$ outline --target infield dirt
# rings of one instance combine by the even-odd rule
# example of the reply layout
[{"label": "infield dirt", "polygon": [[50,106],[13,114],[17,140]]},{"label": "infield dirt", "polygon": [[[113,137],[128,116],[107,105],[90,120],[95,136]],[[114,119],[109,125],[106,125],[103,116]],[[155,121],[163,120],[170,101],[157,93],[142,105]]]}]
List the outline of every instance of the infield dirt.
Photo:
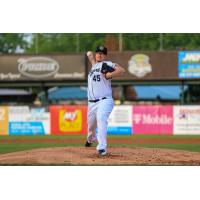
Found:
[{"label": "infield dirt", "polygon": [[53,148],[47,148],[30,150],[18,152],[4,154],[0,155],[0,165],[200,165],[200,153],[195,152],[191,152],[180,150],[176,150],[153,148],[144,148],[136,147],[138,148],[118,147],[110,147],[108,153],[105,157],[99,157],[94,147],[89,148],[81,147],[55,147]]}]

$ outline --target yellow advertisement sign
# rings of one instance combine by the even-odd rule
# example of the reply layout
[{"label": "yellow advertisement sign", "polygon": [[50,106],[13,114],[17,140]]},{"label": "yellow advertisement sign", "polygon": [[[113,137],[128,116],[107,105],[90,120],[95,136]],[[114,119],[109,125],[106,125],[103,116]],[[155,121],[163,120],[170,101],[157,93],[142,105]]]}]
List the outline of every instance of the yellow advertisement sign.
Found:
[{"label": "yellow advertisement sign", "polygon": [[8,107],[2,106],[0,106],[0,135],[8,135]]},{"label": "yellow advertisement sign", "polygon": [[74,132],[81,131],[82,129],[82,111],[79,109],[73,109],[68,110],[66,109],[62,109],[60,110],[59,111],[59,125],[60,131],[67,132]]}]

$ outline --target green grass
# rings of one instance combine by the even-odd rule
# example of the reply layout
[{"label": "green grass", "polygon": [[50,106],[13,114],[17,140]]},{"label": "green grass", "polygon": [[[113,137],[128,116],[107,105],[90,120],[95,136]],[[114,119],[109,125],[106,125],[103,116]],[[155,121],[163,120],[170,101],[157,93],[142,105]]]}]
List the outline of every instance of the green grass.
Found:
[{"label": "green grass", "polygon": [[[27,150],[39,148],[61,147],[72,146],[83,146],[83,143],[79,140],[79,142],[78,139],[81,139],[84,141],[86,137],[86,135],[48,135],[44,136],[37,135],[33,136],[0,136],[0,140],[9,139],[13,140],[18,139],[59,139],[63,140],[72,139],[77,139],[78,140],[74,144],[69,144],[66,142],[61,143],[57,142],[44,143],[44,142],[31,143],[27,142],[21,143],[11,143],[3,142],[5,143],[0,142],[0,154]],[[174,149],[183,150],[189,151],[200,152],[200,145],[196,144],[151,144],[137,145],[133,143],[134,144],[123,144],[123,141],[122,144],[116,144],[108,143],[109,147],[117,146],[122,147],[133,147],[131,148],[138,147],[160,148]],[[160,138],[164,139],[175,138],[179,139],[180,138],[195,138],[200,139],[200,135],[178,135],[174,136],[162,135],[132,135],[134,136],[126,135],[108,135],[108,138],[125,139],[129,138],[134,140],[135,138],[139,139],[150,138]]]},{"label": "green grass", "polygon": [[3,139],[66,139],[68,138],[73,139],[77,139],[86,138],[86,135],[81,135],[76,134],[72,135],[8,135],[10,136],[6,135],[2,136],[1,134],[0,139],[0,140]]},{"label": "green grass", "polygon": [[[66,138],[73,139],[85,139],[86,137],[86,135],[71,134],[67,135],[69,134],[65,135],[8,135],[3,135],[5,136],[0,135],[0,140],[3,139],[53,139],[68,139]],[[196,138],[200,139],[200,135],[108,135],[108,138],[143,138],[178,138]]]},{"label": "green grass", "polygon": [[174,138],[178,138],[176,139],[183,138],[195,138],[200,139],[200,135],[157,135],[153,134],[155,135],[108,135],[108,139],[109,137],[114,138],[128,138],[132,137],[133,139],[136,138],[163,138],[161,139],[167,138],[165,139]]}]

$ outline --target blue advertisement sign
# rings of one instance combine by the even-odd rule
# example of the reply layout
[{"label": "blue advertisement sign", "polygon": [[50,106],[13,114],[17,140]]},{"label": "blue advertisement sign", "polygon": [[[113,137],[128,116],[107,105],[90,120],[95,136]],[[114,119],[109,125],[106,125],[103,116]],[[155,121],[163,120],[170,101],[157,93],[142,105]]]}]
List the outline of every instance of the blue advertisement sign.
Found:
[{"label": "blue advertisement sign", "polygon": [[179,78],[200,78],[200,51],[180,51],[178,54],[178,74]]},{"label": "blue advertisement sign", "polygon": [[9,134],[12,135],[37,135],[35,134],[40,135],[44,135],[45,133],[45,132],[42,122],[9,122]]},{"label": "blue advertisement sign", "polygon": [[108,135],[113,135],[111,134],[120,135],[132,135],[132,127],[120,127],[114,126],[116,127],[112,126],[114,127],[108,127],[107,131]]}]

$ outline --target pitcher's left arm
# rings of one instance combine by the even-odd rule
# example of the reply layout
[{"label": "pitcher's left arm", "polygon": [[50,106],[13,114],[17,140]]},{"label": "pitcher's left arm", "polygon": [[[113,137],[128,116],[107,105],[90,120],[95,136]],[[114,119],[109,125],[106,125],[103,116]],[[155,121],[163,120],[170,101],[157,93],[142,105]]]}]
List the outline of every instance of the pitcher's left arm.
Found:
[{"label": "pitcher's left arm", "polygon": [[111,79],[116,77],[120,77],[124,75],[125,71],[125,69],[119,65],[120,64],[115,63],[114,71],[112,72],[108,72],[105,74],[105,78],[107,79]]}]

